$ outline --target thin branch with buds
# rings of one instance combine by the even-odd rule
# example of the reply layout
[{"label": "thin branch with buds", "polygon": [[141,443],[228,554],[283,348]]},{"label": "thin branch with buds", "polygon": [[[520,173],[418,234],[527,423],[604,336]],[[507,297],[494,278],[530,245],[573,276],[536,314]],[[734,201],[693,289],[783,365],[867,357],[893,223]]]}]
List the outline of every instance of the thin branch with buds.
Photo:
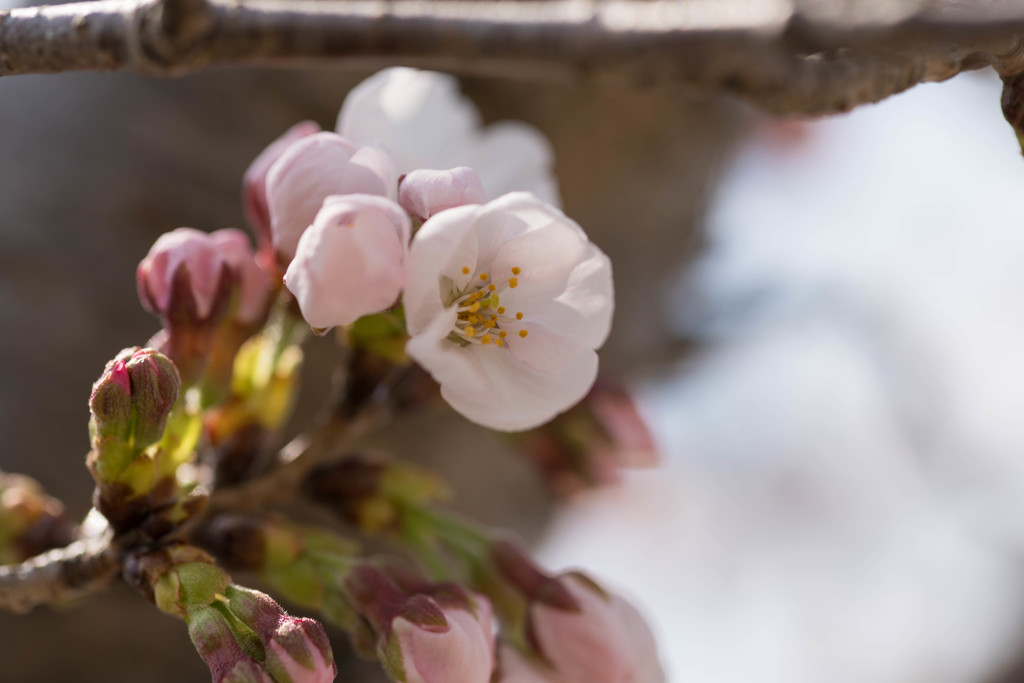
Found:
[{"label": "thin branch with buds", "polygon": [[0,12],[0,75],[89,70],[128,70],[155,75],[174,75],[214,66],[255,64],[285,66],[329,64],[366,68],[399,63],[466,73],[541,80],[584,81],[635,87],[674,85],[735,93],[772,112],[821,115],[880,100],[921,82],[943,80],[963,71],[992,65],[1004,76],[1024,69],[1024,2],[991,2],[958,13],[959,2],[922,2],[895,17],[879,3],[845,3],[841,12],[827,3],[753,2],[746,0],[663,0],[643,3],[626,0],[565,0],[513,2],[498,0],[461,0],[385,2],[362,0],[211,2],[204,0],[102,0]]}]

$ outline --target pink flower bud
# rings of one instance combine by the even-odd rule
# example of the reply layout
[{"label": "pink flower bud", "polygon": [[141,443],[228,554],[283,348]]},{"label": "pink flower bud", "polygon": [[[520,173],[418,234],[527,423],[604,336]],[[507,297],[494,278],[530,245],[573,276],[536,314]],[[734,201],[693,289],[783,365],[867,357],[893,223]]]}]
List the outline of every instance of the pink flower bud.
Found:
[{"label": "pink flower bud", "polygon": [[98,458],[104,458],[109,449],[120,450],[129,447],[134,451],[141,451],[162,437],[167,420],[179,394],[180,380],[177,370],[170,360],[155,350],[131,347],[121,351],[114,359],[108,362],[103,374],[93,386],[90,401],[92,441]]},{"label": "pink flower bud", "polygon": [[304,618],[285,617],[281,620],[275,633],[266,648],[267,668],[278,683],[329,683],[335,679],[337,670],[326,634],[321,625],[312,619]]},{"label": "pink flower bud", "polygon": [[470,204],[482,204],[486,202],[485,190],[477,174],[473,169],[464,166],[446,170],[416,170],[405,176],[401,183],[399,191],[399,201],[402,207],[412,215],[424,221],[439,212],[447,209]]},{"label": "pink flower bud", "polygon": [[243,206],[246,217],[258,238],[261,247],[271,244],[271,223],[267,199],[266,180],[271,167],[284,152],[295,142],[303,138],[320,132],[320,126],[312,121],[303,121],[293,126],[263,150],[253,161],[245,172],[243,180]]},{"label": "pink flower bud", "polygon": [[632,397],[626,390],[609,385],[600,379],[584,401],[605,432],[610,442],[610,448],[614,453],[614,462],[621,467],[649,467],[657,465],[659,458],[657,446],[646,422],[640,414]]},{"label": "pink flower bud", "polygon": [[225,281],[229,276],[229,265],[217,246],[206,233],[190,228],[178,228],[159,237],[138,267],[136,275],[139,295],[144,307],[164,318],[185,318],[203,320],[210,318],[214,311],[215,298],[227,287]]},{"label": "pink flower bud", "polygon": [[190,611],[187,618],[189,634],[198,652],[211,671],[212,683],[274,683],[271,678],[256,661],[250,658],[238,643],[227,618],[214,607],[200,607]]},{"label": "pink flower bud", "polygon": [[564,610],[538,603],[531,606],[531,634],[541,654],[551,664],[555,674],[553,678],[561,683],[660,683],[664,681],[653,637],[636,610],[622,599],[607,594],[591,581],[577,574],[569,574],[560,578],[579,604],[579,611]]},{"label": "pink flower bud", "polygon": [[411,229],[409,218],[396,203],[382,197],[367,195],[349,195],[329,198],[316,216],[312,226],[303,234],[285,276],[285,285],[295,296],[305,319],[314,328],[326,328],[349,324],[364,315],[381,311],[394,303],[404,284],[404,256]]},{"label": "pink flower bud", "polygon": [[271,167],[267,177],[266,188],[273,239],[276,250],[286,261],[292,258],[302,234],[311,223],[327,197],[332,195],[367,194],[395,199],[397,184],[397,176],[392,161],[383,150],[372,147],[360,148],[337,134],[324,132],[310,136],[293,143]]},{"label": "pink flower bud", "polygon": [[554,672],[540,663],[531,662],[512,646],[505,644],[499,649],[497,683],[559,683],[560,679],[556,678]]},{"label": "pink flower bud", "polygon": [[[392,671],[392,675],[406,683],[486,683],[490,681],[494,666],[494,627],[492,610],[489,602],[481,596],[474,596],[475,607],[448,605],[440,606],[432,598],[421,598],[442,610],[444,624],[433,623],[429,620],[417,619],[407,611],[393,620],[391,625],[392,631],[384,660],[387,668],[399,665],[404,677],[397,676],[398,671]],[[390,657],[396,655],[397,662]]]},{"label": "pink flower bud", "polygon": [[242,231],[235,229],[223,229],[212,233],[208,236],[237,276],[239,283],[238,306],[234,318],[245,326],[258,322],[265,314],[268,306],[271,289],[270,277],[264,269],[258,264],[248,237]]}]

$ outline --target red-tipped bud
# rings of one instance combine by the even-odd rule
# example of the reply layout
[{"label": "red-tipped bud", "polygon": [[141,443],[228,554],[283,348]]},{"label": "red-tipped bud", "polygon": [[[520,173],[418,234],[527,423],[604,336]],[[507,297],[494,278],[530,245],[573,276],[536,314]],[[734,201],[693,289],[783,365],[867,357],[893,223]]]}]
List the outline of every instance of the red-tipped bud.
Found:
[{"label": "red-tipped bud", "polygon": [[181,381],[173,362],[155,350],[132,347],[124,350],[108,363],[102,375],[93,386],[90,399],[92,445],[95,452],[96,464],[95,474],[110,482],[137,454],[161,439],[170,413],[178,397]]}]

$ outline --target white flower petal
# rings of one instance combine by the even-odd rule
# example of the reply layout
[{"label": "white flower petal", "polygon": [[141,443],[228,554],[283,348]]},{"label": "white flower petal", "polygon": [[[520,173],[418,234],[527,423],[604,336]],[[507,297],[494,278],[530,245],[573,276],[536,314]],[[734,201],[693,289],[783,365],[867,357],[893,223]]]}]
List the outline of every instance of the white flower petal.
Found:
[{"label": "white flower petal", "polygon": [[[425,223],[418,232],[411,246],[407,263],[407,286],[404,297],[408,332],[412,335],[421,334],[444,308],[440,295],[440,277],[446,277],[460,289],[465,287],[477,266],[477,243],[474,232],[474,220],[481,207],[477,206],[465,206],[444,211]],[[467,267],[471,272],[467,275],[461,271]]]},{"label": "white flower petal", "polygon": [[474,345],[466,349],[477,356],[493,390],[493,398],[490,402],[464,393],[452,383],[440,385],[442,396],[457,411],[472,421],[490,428],[503,431],[519,431],[537,427],[579,402],[594,383],[598,368],[598,357],[594,351],[585,350],[568,363],[553,370],[539,372],[499,349]]}]

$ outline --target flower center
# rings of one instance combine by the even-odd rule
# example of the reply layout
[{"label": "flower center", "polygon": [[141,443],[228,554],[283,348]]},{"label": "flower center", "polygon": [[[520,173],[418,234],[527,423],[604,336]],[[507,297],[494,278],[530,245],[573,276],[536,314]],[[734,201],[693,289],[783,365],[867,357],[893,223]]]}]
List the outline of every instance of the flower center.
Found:
[{"label": "flower center", "polygon": [[[462,345],[475,344],[504,347],[510,327],[518,327],[518,336],[524,338],[528,335],[528,330],[520,324],[525,315],[521,311],[511,312],[501,305],[500,296],[507,289],[518,288],[521,269],[514,266],[511,270],[511,276],[498,282],[492,281],[489,273],[482,272],[472,278],[466,288],[456,293],[455,302],[458,312],[456,323],[448,338]],[[463,275],[469,275],[471,270],[468,266],[462,268]]]}]

